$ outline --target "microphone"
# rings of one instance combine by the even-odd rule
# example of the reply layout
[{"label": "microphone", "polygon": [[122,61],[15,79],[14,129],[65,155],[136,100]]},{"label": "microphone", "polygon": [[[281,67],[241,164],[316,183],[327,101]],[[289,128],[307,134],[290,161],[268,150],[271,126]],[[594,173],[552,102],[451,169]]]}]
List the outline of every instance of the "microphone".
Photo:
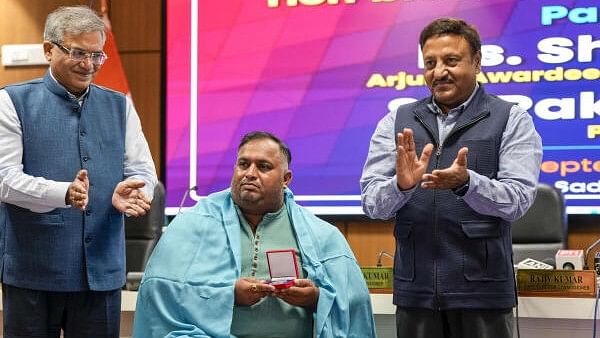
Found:
[{"label": "microphone", "polygon": [[545,262],[546,261],[548,261],[548,258],[544,259],[544,261],[540,261],[530,258],[526,258],[518,263],[517,266],[518,269],[534,269],[553,270],[554,266]]},{"label": "microphone", "polygon": [[389,258],[394,259],[394,256],[389,253],[385,251],[381,251],[380,253],[379,251],[377,258],[377,262],[376,266],[379,268],[382,267],[382,257],[385,256]]},{"label": "microphone", "polygon": [[191,191],[196,191],[197,187],[198,186],[193,186],[187,189],[186,190],[180,203],[178,208],[177,215],[179,215],[188,196]]}]

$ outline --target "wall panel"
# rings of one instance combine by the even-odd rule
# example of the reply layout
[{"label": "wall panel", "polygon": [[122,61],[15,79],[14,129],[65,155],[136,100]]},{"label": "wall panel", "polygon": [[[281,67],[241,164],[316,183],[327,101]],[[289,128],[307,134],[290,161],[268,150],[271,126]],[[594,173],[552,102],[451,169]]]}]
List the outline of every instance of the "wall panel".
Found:
[{"label": "wall panel", "polygon": [[122,52],[141,51],[160,51],[161,47],[161,36],[162,14],[161,1],[155,0],[151,1],[143,0],[128,0],[126,1],[112,1],[111,10],[111,21],[113,30],[118,36],[120,49]]},{"label": "wall panel", "polygon": [[[358,261],[360,266],[376,266],[378,255],[382,250],[393,255],[395,250],[395,240],[393,234],[394,224],[390,221],[353,221],[347,223],[347,239]],[[382,257],[381,263],[385,266],[393,266],[393,260],[388,257]]]},{"label": "wall panel", "polygon": [[160,160],[161,134],[161,99],[160,86],[161,76],[160,72],[161,64],[161,59],[160,52],[156,51],[148,51],[150,52],[128,53],[122,53],[121,58],[129,84],[132,95],[133,101],[140,117],[143,129],[153,155],[157,173],[161,172]]}]

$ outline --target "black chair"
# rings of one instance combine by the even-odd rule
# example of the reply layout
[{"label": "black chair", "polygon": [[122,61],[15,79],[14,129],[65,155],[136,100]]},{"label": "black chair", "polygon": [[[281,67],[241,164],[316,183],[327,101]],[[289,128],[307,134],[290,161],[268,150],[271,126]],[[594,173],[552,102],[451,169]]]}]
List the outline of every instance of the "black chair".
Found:
[{"label": "black chair", "polygon": [[159,181],[154,190],[154,196],[150,209],[146,215],[139,217],[125,217],[125,224],[126,252],[126,266],[127,278],[126,289],[131,290],[136,290],[144,270],[150,256],[161,235],[163,226],[165,225],[165,190],[162,183]]},{"label": "black chair", "polygon": [[548,262],[553,261],[556,253],[559,249],[565,249],[567,242],[567,223],[564,199],[561,192],[557,189],[547,184],[539,184],[537,188],[537,194],[533,204],[523,217],[513,223],[512,230],[513,263],[517,264],[521,261],[527,258]]}]

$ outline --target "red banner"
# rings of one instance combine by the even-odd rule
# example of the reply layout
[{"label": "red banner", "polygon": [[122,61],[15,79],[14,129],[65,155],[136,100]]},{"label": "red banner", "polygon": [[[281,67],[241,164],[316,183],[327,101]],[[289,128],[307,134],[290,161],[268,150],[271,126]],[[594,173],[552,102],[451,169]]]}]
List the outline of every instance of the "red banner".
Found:
[{"label": "red banner", "polygon": [[115,38],[112,32],[107,8],[106,1],[102,1],[101,12],[105,25],[106,41],[104,47],[104,52],[107,54],[108,58],[102,66],[95,79],[94,83],[123,93],[127,95],[130,95],[129,87],[121,61]]}]

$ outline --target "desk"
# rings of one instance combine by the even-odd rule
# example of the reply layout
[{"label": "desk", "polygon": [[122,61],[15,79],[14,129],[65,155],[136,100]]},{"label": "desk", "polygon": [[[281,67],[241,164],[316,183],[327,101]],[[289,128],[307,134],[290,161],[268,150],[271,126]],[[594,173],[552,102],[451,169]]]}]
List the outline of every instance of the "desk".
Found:
[{"label": "desk", "polygon": [[[592,333],[595,298],[560,298],[538,297],[519,297],[518,312],[521,337],[530,338],[590,338]],[[379,338],[395,338],[395,307],[392,303],[392,294],[371,294],[372,305]],[[597,330],[600,330],[600,323],[597,323]]]},{"label": "desk", "polygon": [[[587,338],[591,337],[595,299],[589,298],[558,298],[536,297],[519,297],[519,320],[521,337],[532,338],[538,337],[543,338]],[[370,294],[379,338],[395,338],[395,307],[392,303],[392,294]],[[129,291],[123,291],[121,309],[121,337],[131,337],[133,318],[135,312],[137,292]],[[600,323],[596,329],[600,330]],[[0,324],[0,333],[3,328]],[[0,301],[0,311],[2,306]]]}]

